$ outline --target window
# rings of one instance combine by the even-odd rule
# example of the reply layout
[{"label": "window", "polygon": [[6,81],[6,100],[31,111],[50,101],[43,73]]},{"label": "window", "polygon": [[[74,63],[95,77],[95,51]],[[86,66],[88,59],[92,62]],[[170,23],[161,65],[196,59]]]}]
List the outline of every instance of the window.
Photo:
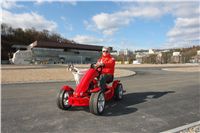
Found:
[{"label": "window", "polygon": [[87,57],[86,56],[85,61],[91,61],[91,58]]},{"label": "window", "polygon": [[74,54],[80,54],[80,52],[79,51],[75,51]]}]

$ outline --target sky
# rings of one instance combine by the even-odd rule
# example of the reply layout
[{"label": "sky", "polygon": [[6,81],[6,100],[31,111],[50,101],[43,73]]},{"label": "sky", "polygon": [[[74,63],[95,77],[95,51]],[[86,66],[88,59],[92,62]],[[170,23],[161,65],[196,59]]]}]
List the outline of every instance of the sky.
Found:
[{"label": "sky", "polygon": [[120,1],[77,1],[55,0],[39,0],[35,1],[33,0],[29,1],[17,0],[3,0],[1,3],[1,7],[2,18],[0,19],[1,23],[6,23],[15,28],[20,28],[24,29],[33,28],[40,31],[47,30],[53,33],[58,33],[65,38],[83,44],[110,46],[117,50],[124,49],[134,50],[143,49],[163,49],[174,48],[189,47],[193,45],[200,45],[200,3],[197,1],[150,1],[152,0],[144,1],[128,1],[124,2]]}]

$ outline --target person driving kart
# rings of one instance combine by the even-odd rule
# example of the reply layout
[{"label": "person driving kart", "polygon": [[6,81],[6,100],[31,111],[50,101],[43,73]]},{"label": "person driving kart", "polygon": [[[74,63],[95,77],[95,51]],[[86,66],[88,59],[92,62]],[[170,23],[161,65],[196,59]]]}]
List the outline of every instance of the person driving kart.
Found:
[{"label": "person driving kart", "polygon": [[98,60],[96,64],[97,68],[98,66],[102,66],[103,67],[102,72],[102,74],[100,76],[100,86],[102,91],[105,91],[106,89],[106,83],[109,83],[113,81],[114,75],[115,59],[110,55],[110,51],[109,47],[103,47],[102,50],[102,57],[98,59]]}]

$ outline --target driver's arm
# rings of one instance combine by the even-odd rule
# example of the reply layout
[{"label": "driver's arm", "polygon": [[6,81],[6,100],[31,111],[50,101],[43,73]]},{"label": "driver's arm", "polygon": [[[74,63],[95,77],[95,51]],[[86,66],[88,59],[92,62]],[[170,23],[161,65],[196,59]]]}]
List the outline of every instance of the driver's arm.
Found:
[{"label": "driver's arm", "polygon": [[97,62],[95,66],[97,67],[101,66],[104,67],[106,65],[104,63],[98,62]]},{"label": "driver's arm", "polygon": [[106,65],[101,61],[101,57],[100,60],[99,58],[96,64],[96,66],[100,66],[104,67]]}]

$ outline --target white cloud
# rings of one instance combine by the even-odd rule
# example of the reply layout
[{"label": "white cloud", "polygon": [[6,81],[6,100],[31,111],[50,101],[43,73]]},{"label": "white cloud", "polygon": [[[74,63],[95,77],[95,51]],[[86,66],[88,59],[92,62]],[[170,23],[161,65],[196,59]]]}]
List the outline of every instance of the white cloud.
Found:
[{"label": "white cloud", "polygon": [[69,0],[71,1],[65,1],[68,3],[74,6],[78,5],[76,4],[78,3],[74,0]]},{"label": "white cloud", "polygon": [[121,11],[114,13],[110,14],[106,13],[101,13],[96,15],[92,17],[92,21],[98,30],[102,31],[103,34],[107,35],[111,35],[115,33],[115,32],[119,30],[119,28],[123,27],[130,24],[130,22],[132,22],[134,18],[139,17],[148,18],[148,19],[160,17],[162,14],[162,13],[159,8],[151,7],[143,7],[142,9],[137,7],[129,9],[122,11]]},{"label": "white cloud", "polygon": [[169,4],[165,6],[169,6],[168,5],[173,9],[171,9],[171,14],[172,14],[177,17],[182,17],[186,18],[190,17],[188,18],[193,17],[198,17],[198,16],[200,12],[199,8],[199,4],[196,0],[196,2],[194,1],[190,1],[192,2],[177,2],[173,4],[174,3],[169,3],[171,4],[170,6]]},{"label": "white cloud", "polygon": [[199,45],[200,36],[200,32],[199,23],[195,23],[196,18],[190,18],[192,19],[187,18],[183,19],[184,18],[177,18],[175,24],[175,26],[167,33],[168,41],[166,46],[175,47],[183,47],[195,45]]},{"label": "white cloud", "polygon": [[130,23],[131,19],[130,17],[124,18],[123,22],[122,19],[122,14],[116,13],[118,14],[110,14],[103,13],[99,14],[93,17],[92,19],[95,24],[97,28],[97,29],[101,30],[104,34],[109,35],[111,35],[118,30],[119,27],[124,26]]},{"label": "white cloud", "polygon": [[199,40],[200,42],[200,21],[199,17],[200,13],[199,6],[197,2],[187,2],[183,3],[176,4],[175,3],[173,13],[171,10],[172,15],[176,16],[175,20],[174,25],[166,34],[168,38],[167,45],[165,46],[176,47],[183,47],[195,45],[200,45]]},{"label": "white cloud", "polygon": [[191,27],[195,26],[195,27],[199,26],[200,21],[198,17],[194,18],[177,18],[175,23],[175,27],[184,27],[182,28],[186,27],[184,28],[188,27]]},{"label": "white cloud", "polygon": [[176,17],[186,17],[197,16],[199,15],[199,11],[198,6],[194,6],[198,3],[193,2],[189,3],[190,2],[182,2],[184,3],[178,2],[163,2],[148,3],[142,2],[132,6],[129,5],[127,9],[126,7],[124,10],[112,13],[101,13],[96,15],[92,17],[92,24],[99,30],[104,34],[108,35],[112,35],[113,34],[121,28],[130,24],[133,20],[138,18],[151,19],[157,19],[161,17],[166,14],[171,14]]},{"label": "white cloud", "polygon": [[[183,46],[198,42],[199,41],[192,41],[195,40],[199,40],[200,38],[200,33],[199,29],[200,23],[200,18],[199,20],[200,13],[199,2],[195,1],[187,2],[164,2],[127,2],[125,5],[124,3],[122,9],[123,10],[112,13],[100,13],[93,16],[90,22],[86,21],[85,25],[91,29],[95,28],[98,32],[99,31],[105,35],[112,35],[116,33],[119,29],[124,27],[134,22],[138,18],[156,20],[161,17],[165,15],[171,15],[175,18],[175,22],[173,27],[166,33],[167,41],[168,46],[178,45]],[[190,43],[187,42],[189,41]]]},{"label": "white cloud", "polygon": [[36,0],[34,4],[37,5],[41,5],[45,3],[46,2],[48,1],[42,0]]},{"label": "white cloud", "polygon": [[73,38],[71,39],[74,40],[76,42],[84,44],[95,44],[93,45],[105,42],[105,40],[104,39],[100,39],[93,36],[83,35],[78,35]]},{"label": "white cloud", "polygon": [[40,31],[44,29],[51,31],[56,31],[57,28],[57,24],[53,21],[51,21],[46,19],[42,16],[34,12],[28,13],[24,13],[20,14],[12,13],[6,10],[2,10],[2,23],[6,23],[10,25],[14,28],[20,28],[25,29],[34,27],[36,30],[40,30]]},{"label": "white cloud", "polygon": [[[73,0],[35,0],[35,3],[33,4],[39,5],[43,5],[41,4],[47,3],[60,2],[69,4],[73,6],[76,6],[77,5],[77,1]],[[30,0],[30,1],[31,1],[32,0]]]},{"label": "white cloud", "polygon": [[19,8],[25,7],[22,5],[17,4],[15,1],[11,1],[3,0],[1,2],[1,7],[4,9]]},{"label": "white cloud", "polygon": [[168,37],[174,37],[188,35],[186,34],[190,35],[194,33],[195,33],[199,34],[200,32],[199,25],[200,27],[199,20],[198,18],[177,18],[175,21],[175,25],[167,34]]}]

